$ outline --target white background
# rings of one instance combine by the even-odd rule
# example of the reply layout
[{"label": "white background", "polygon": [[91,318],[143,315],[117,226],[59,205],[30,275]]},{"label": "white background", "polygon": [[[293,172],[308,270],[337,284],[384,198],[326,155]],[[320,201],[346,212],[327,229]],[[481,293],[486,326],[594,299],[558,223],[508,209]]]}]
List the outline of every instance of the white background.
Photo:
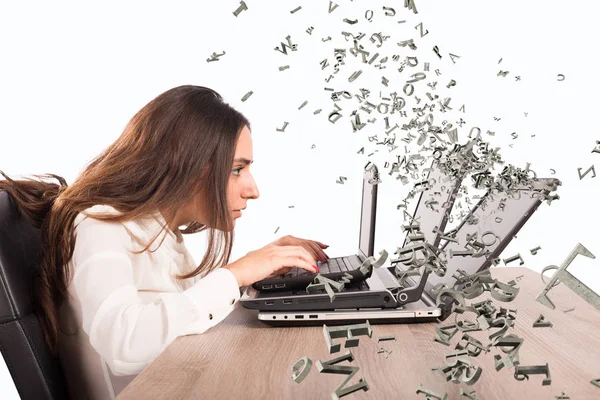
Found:
[{"label": "white background", "polygon": [[[458,132],[462,143],[473,125],[497,134],[483,137],[502,149],[503,160],[523,169],[528,161],[538,176],[560,178],[559,201],[542,205],[502,254],[502,259],[521,253],[528,268],[538,271],[550,264],[560,265],[578,242],[600,257],[600,245],[596,231],[600,221],[596,197],[600,182],[591,172],[580,180],[576,169],[584,171],[595,163],[600,169],[600,154],[591,152],[600,136],[596,123],[598,81],[596,74],[598,55],[594,38],[600,37],[596,5],[590,1],[529,0],[525,1],[417,0],[418,15],[403,8],[403,1],[337,1],[339,7],[328,14],[328,1],[246,1],[249,9],[234,17],[239,0],[183,2],[109,1],[94,5],[60,1],[0,4],[0,169],[15,179],[48,172],[63,176],[70,185],[88,162],[119,136],[130,118],[155,96],[177,85],[192,84],[212,87],[252,122],[255,161],[251,168],[261,192],[260,200],[250,202],[237,227],[232,261],[286,234],[318,240],[330,245],[327,253],[334,258],[357,250],[362,169],[370,152],[379,148],[372,158],[384,173],[383,162],[391,159],[388,149],[368,142],[366,136],[383,133],[383,115],[372,115],[378,120],[357,133],[352,132],[349,113],[358,107],[356,100],[340,101],[343,117],[334,125],[326,119],[334,107],[325,86],[357,93],[359,87],[370,89],[373,102],[395,90],[400,94],[408,73],[399,73],[391,55],[407,56],[411,52],[395,43],[414,38],[420,63],[414,72],[423,71],[423,62],[431,62],[427,83],[440,71],[436,93],[452,99],[447,119],[454,124],[460,116],[467,122]],[[386,249],[391,255],[402,242],[402,212],[395,208],[411,188],[385,173],[381,176],[375,252]],[[333,64],[333,48],[351,48],[340,32],[367,33],[360,43],[368,50],[390,58],[384,70],[363,64],[348,53],[346,64],[329,84],[325,82],[333,66],[321,70],[320,61],[326,58]],[[595,291],[600,293],[600,261],[578,257],[568,270]],[[186,236],[187,246],[198,261],[205,247],[204,235]],[[289,35],[299,49],[286,55],[274,50]],[[379,50],[368,39],[376,32],[391,36]],[[428,89],[422,81],[415,94],[425,100]],[[205,62],[213,52],[227,53],[216,62]],[[422,21],[429,33],[421,38],[415,26]],[[358,68],[364,73],[351,84],[347,78]],[[11,377],[0,371],[0,386],[4,389]],[[384,16],[383,6],[396,8],[395,17]],[[343,18],[359,19],[355,26],[342,22]],[[364,16],[368,8],[374,11],[371,23]],[[458,82],[451,90],[444,87],[452,78]],[[381,75],[390,80],[388,89],[381,84]],[[254,93],[245,103],[240,100],[251,89]],[[440,48],[441,60],[432,51],[433,46]],[[506,77],[496,76],[499,70],[510,71]],[[344,184],[335,184],[340,176],[348,177]],[[536,257],[528,250],[542,246]],[[454,65],[448,53],[460,56]],[[284,133],[275,130],[289,121]],[[356,153],[364,145],[366,154]],[[305,99],[309,104],[297,110]],[[305,30],[314,26],[311,36]],[[464,103],[466,113],[458,112]]]}]

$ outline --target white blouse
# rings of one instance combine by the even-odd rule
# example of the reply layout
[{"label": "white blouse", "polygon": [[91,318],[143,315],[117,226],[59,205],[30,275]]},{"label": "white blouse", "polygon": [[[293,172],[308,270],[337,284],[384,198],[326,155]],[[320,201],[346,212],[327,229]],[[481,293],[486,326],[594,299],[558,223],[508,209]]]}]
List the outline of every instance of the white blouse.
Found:
[{"label": "white blouse", "polygon": [[219,268],[208,274],[202,274],[186,280],[177,280],[174,275],[194,270],[197,266],[184,244],[183,236],[177,229],[175,233],[167,228],[165,241],[157,248],[165,234],[160,234],[148,250],[140,254],[128,254],[128,249],[139,251],[158,233],[165,220],[159,211],[150,217],[121,223],[109,223],[92,218],[99,213],[119,214],[112,206],[97,205],[83,211],[75,219],[76,244],[71,262],[71,282],[68,289],[71,297],[60,309],[60,355],[72,398],[112,399],[178,336],[202,333],[220,322],[237,307],[240,293],[235,276],[227,269]]}]

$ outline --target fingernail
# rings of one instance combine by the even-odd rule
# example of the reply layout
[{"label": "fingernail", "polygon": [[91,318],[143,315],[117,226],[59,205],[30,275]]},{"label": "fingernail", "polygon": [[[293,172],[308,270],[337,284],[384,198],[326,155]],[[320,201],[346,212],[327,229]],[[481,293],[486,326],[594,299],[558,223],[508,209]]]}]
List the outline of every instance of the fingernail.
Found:
[{"label": "fingernail", "polygon": [[316,273],[320,272],[319,271],[319,268],[315,265],[313,265],[314,268]]}]

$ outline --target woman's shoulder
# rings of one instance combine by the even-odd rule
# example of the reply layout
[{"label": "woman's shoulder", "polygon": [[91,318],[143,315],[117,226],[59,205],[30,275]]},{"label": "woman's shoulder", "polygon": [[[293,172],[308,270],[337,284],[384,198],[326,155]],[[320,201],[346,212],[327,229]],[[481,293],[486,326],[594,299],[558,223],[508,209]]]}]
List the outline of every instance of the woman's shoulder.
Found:
[{"label": "woman's shoulder", "polygon": [[101,204],[97,204],[81,211],[78,216],[78,218],[83,216],[87,216],[106,215],[117,215],[122,214],[112,206]]},{"label": "woman's shoulder", "polygon": [[76,217],[74,223],[76,227],[89,218],[96,219],[93,217],[104,215],[118,215],[121,213],[113,207],[109,205],[95,205],[79,212]]},{"label": "woman's shoulder", "polygon": [[94,205],[83,210],[78,213],[74,221],[74,227],[77,233],[88,232],[91,236],[100,231],[104,234],[110,233],[114,234],[118,231],[123,231],[122,223],[114,222],[104,221],[95,217],[106,215],[118,215],[121,213],[113,207],[108,205]]},{"label": "woman's shoulder", "polygon": [[153,238],[156,234],[160,226],[158,223],[158,218],[154,215],[144,218],[140,218],[119,222],[109,222],[96,219],[95,217],[103,215],[119,215],[123,214],[110,205],[99,204],[88,208],[80,212],[75,219],[75,227],[79,226],[90,227],[100,225],[105,225],[109,224],[113,226],[113,229],[125,230],[131,236],[141,243],[143,243]]}]

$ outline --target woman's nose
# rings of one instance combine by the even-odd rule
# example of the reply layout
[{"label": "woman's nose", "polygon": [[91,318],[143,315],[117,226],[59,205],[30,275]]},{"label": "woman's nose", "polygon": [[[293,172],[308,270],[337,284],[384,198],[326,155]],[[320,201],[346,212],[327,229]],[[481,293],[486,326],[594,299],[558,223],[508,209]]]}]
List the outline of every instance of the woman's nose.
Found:
[{"label": "woman's nose", "polygon": [[260,195],[260,193],[257,185],[253,177],[252,179],[249,191],[249,197],[253,199],[257,199]]}]

